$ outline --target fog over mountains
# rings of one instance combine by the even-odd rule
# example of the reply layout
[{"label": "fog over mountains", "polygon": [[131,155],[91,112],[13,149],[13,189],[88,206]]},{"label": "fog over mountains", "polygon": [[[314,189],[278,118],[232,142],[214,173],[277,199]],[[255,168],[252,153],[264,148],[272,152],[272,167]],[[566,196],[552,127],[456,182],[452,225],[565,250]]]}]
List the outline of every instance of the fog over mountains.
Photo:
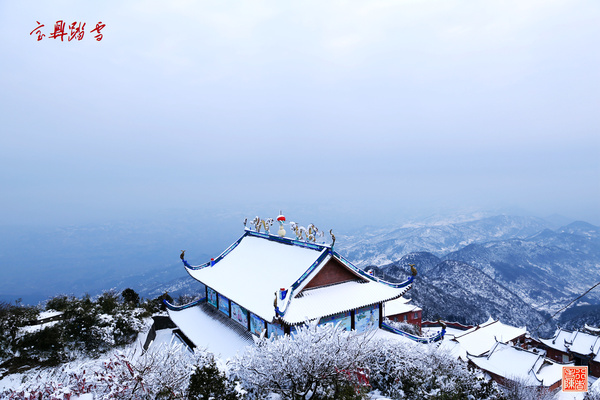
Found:
[{"label": "fog over mountains", "polygon": [[[559,227],[556,222],[532,217],[500,215],[494,216],[469,215],[448,219],[430,219],[395,227],[366,227],[352,234],[337,234],[336,250],[361,268],[373,268],[377,276],[393,281],[404,280],[410,272],[409,264],[415,264],[419,272],[414,287],[408,294],[424,311],[424,319],[440,318],[468,323],[480,323],[490,317],[499,318],[504,322],[534,328],[600,280],[600,228],[585,222],[572,222]],[[26,302],[35,303],[59,293],[79,295],[86,292],[95,295],[113,287],[118,291],[130,286],[146,297],[155,297],[167,291],[173,295],[198,292],[199,285],[186,274],[178,259],[178,251],[187,248],[191,263],[201,263],[217,255],[242,234],[241,217],[227,216],[219,230],[206,230],[204,220],[188,216],[174,220],[53,229],[44,231],[0,230],[3,245],[0,251],[4,277],[0,283],[1,300],[11,300],[20,297]],[[540,329],[548,331],[558,322],[567,326],[581,322],[600,324],[600,290],[596,289]]]}]

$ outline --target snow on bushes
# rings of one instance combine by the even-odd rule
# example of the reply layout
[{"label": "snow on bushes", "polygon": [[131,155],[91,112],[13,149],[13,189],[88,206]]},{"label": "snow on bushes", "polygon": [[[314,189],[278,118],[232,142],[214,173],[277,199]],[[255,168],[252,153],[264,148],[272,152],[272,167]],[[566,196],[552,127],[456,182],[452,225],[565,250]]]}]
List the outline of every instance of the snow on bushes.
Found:
[{"label": "snow on bushes", "polygon": [[368,390],[376,389],[383,395],[396,399],[486,399],[490,400],[503,398],[495,385],[469,370],[465,364],[452,358],[433,344],[427,345],[384,338],[375,338],[372,333],[346,332],[338,326],[309,324],[293,335],[280,338],[259,338],[256,346],[234,360],[231,371],[241,382],[248,391],[248,398],[264,398],[270,391],[286,399],[363,399]]},{"label": "snow on bushes", "polygon": [[248,398],[263,398],[272,391],[285,399],[323,399],[362,398],[366,388],[366,380],[359,382],[360,370],[365,367],[366,349],[371,336],[354,332],[346,332],[338,326],[331,324],[323,325],[309,324],[290,336],[266,338],[264,336],[256,340],[256,346],[248,348],[246,352],[235,359],[232,364],[232,374],[239,379],[248,393]]},{"label": "snow on bushes", "polygon": [[193,353],[181,346],[160,346],[141,355],[132,354],[128,357],[121,353],[114,353],[107,359],[68,363],[59,368],[45,369],[35,374],[31,373],[24,377],[25,381],[19,389],[9,389],[0,394],[1,398],[20,400],[69,400],[91,392],[94,399],[135,399],[139,400],[170,399],[185,399],[191,374],[194,370],[215,362],[212,355],[204,351]]},{"label": "snow on bushes", "polygon": [[378,389],[381,393],[394,399],[490,399],[502,399],[501,393],[493,382],[488,382],[476,372],[469,370],[465,364],[453,358],[446,352],[438,348],[436,344],[421,344],[404,341],[380,339],[370,343],[367,361],[370,371],[370,382],[374,389]]}]

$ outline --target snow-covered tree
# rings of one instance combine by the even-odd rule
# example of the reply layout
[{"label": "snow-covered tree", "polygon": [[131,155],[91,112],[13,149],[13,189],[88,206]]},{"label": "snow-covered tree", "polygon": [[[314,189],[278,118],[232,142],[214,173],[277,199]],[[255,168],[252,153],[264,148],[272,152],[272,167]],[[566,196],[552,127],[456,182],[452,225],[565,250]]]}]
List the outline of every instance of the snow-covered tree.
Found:
[{"label": "snow-covered tree", "polygon": [[370,370],[370,383],[374,389],[378,389],[381,393],[394,399],[441,399],[447,400],[454,399],[498,399],[502,398],[501,394],[494,383],[487,381],[477,373],[469,370],[465,364],[453,358],[446,352],[438,348],[437,344],[422,344],[406,341],[380,339],[370,343],[368,362]]},{"label": "snow-covered tree", "polygon": [[169,399],[185,399],[190,377],[194,369],[209,364],[213,359],[212,355],[204,351],[190,352],[187,348],[180,346],[160,346],[142,354],[131,354],[127,356],[121,353],[114,353],[108,359],[69,363],[58,368],[42,370],[35,374],[31,373],[21,388],[8,390],[0,394],[0,398],[20,400],[63,400],[91,392],[96,400],[121,399],[144,400]]},{"label": "snow-covered tree", "polygon": [[345,331],[341,328],[332,324],[318,325],[313,323],[301,328],[291,336],[267,338],[263,336],[256,340],[256,346],[248,348],[246,352],[235,359],[232,364],[232,374],[240,380],[248,393],[248,398],[263,398],[270,392],[278,394],[285,399],[337,399],[364,398],[368,382],[365,373],[365,361],[369,351],[368,344],[372,335]]},{"label": "snow-covered tree", "polygon": [[516,377],[507,382],[503,387],[504,395],[506,400],[550,400],[554,399],[554,393],[546,388],[540,387],[533,387],[527,384],[527,383],[524,379]]}]

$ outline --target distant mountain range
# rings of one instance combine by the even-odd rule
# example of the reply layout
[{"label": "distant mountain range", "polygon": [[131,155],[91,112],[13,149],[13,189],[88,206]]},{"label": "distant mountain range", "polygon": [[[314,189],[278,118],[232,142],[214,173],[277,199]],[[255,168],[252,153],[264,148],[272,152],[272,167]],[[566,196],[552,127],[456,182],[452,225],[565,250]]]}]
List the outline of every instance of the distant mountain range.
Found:
[{"label": "distant mountain range", "polygon": [[471,244],[493,241],[528,237],[550,227],[550,223],[538,218],[508,216],[502,215],[458,222],[439,220],[429,223],[411,223],[398,228],[368,228],[358,234],[340,237],[338,250],[357,265],[363,267],[369,265],[384,265],[399,260],[403,255],[413,252],[425,251],[440,257],[452,252],[457,251]]},{"label": "distant mountain range", "polygon": [[[542,220],[523,217],[497,216],[480,220],[437,226],[404,227],[382,235],[378,241],[375,237],[347,246],[350,256],[362,256],[356,262],[367,269],[371,268],[384,279],[395,281],[404,279],[410,271],[409,264],[415,264],[420,272],[409,297],[424,308],[424,318],[434,319],[438,317],[468,323],[482,322],[490,316],[518,326],[523,325],[534,328],[600,280],[600,228],[584,222],[575,222],[555,230],[549,229]],[[600,319],[595,319],[600,313],[600,288],[585,296],[577,305],[588,305],[586,313],[577,313],[571,309],[564,317],[571,315],[597,325]],[[559,322],[563,325],[573,324],[570,319],[564,318]],[[394,261],[380,265],[375,263],[382,259]],[[543,329],[552,329],[548,323]],[[554,319],[550,322],[556,324],[558,320]]]}]

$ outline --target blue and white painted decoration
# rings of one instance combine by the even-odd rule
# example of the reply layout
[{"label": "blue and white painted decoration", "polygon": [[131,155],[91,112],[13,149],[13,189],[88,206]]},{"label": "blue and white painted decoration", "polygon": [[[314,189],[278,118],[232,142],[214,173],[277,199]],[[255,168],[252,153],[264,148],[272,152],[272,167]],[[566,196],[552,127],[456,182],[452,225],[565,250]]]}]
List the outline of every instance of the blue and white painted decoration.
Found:
[{"label": "blue and white painted decoration", "polygon": [[232,313],[231,318],[247,329],[248,325],[248,312],[247,310],[236,303],[232,301],[231,304],[231,311]]},{"label": "blue and white painted decoration", "polygon": [[217,292],[209,287],[207,287],[207,299],[208,303],[217,308]]},{"label": "blue and white painted decoration", "polygon": [[351,330],[351,312],[345,312],[330,316],[321,318],[319,322],[319,325],[330,323],[337,324],[339,323],[341,328],[345,329],[347,331]]},{"label": "blue and white painted decoration", "polygon": [[219,306],[219,310],[225,314],[225,315],[229,316],[229,299],[224,296],[220,294],[218,294],[219,302],[218,301]]},{"label": "blue and white painted decoration", "polygon": [[379,325],[379,304],[368,306],[360,308],[355,311],[355,331],[361,332],[378,327]]},{"label": "blue and white painted decoration", "polygon": [[255,334],[255,335],[260,336],[265,328],[265,323],[263,319],[259,317],[252,313],[250,313],[250,331]]},{"label": "blue and white painted decoration", "polygon": [[268,337],[270,337],[274,335],[280,337],[284,336],[284,330],[282,326],[278,324],[274,324],[268,323],[267,326],[267,333]]}]

